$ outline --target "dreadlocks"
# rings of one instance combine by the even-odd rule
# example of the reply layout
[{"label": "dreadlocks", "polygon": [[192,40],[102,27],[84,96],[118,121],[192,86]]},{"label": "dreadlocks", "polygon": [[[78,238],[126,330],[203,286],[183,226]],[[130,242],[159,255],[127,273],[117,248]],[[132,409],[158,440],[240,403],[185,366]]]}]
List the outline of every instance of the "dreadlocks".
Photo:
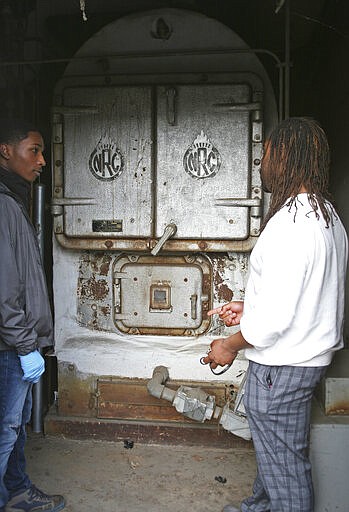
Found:
[{"label": "dreadlocks", "polygon": [[296,197],[303,186],[308,195],[309,201],[317,218],[319,218],[319,208],[328,227],[331,222],[331,214],[333,207],[327,201],[331,199],[328,191],[330,155],[328,142],[324,131],[315,120],[308,118],[295,117],[286,119],[275,128],[268,139],[266,147],[267,152],[263,164],[268,175],[271,198],[268,212],[262,226],[262,230],[272,216],[283,206],[288,199],[287,206],[291,207],[296,201]]}]

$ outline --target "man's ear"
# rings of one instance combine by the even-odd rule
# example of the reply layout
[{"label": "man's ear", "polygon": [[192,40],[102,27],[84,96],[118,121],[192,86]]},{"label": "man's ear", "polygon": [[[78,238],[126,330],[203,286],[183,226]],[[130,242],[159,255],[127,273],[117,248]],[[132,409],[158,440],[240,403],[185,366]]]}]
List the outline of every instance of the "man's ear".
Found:
[{"label": "man's ear", "polygon": [[10,157],[9,147],[8,144],[2,143],[0,145],[0,156],[5,159],[8,160]]}]

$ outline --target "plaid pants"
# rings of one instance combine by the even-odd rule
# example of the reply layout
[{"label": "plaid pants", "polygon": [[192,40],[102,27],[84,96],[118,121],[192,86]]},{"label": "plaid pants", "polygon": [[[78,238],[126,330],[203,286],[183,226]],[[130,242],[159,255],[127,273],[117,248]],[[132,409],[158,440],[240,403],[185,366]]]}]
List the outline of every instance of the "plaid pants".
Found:
[{"label": "plaid pants", "polygon": [[311,467],[308,455],[311,405],[314,389],[326,371],[326,367],[265,366],[250,361],[249,366],[244,401],[256,454],[257,466],[257,475],[253,488],[253,495],[241,503],[241,512],[313,512],[313,490],[311,474]]}]

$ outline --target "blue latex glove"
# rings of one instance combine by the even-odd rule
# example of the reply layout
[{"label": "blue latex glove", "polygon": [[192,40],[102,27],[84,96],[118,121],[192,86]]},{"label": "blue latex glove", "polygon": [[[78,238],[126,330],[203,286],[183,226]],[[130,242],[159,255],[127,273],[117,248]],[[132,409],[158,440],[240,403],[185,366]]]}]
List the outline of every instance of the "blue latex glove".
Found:
[{"label": "blue latex glove", "polygon": [[26,355],[19,355],[21,366],[23,371],[23,375],[22,380],[27,381],[32,383],[36,383],[39,381],[40,377],[45,371],[45,363],[43,358],[37,349],[36,350]]}]

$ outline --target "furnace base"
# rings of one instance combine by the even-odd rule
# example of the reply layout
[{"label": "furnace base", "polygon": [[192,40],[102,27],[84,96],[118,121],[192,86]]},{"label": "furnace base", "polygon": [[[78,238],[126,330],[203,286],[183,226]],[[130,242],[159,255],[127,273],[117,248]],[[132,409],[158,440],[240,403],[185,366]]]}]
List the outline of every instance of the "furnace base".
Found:
[{"label": "furnace base", "polygon": [[241,448],[252,449],[252,443],[231,434],[216,425],[178,423],[174,424],[169,422],[131,421],[112,420],[78,417],[67,417],[58,415],[53,407],[46,416],[44,423],[45,434],[52,435],[59,435],[74,439],[92,439],[112,441],[121,441],[128,440],[136,443],[174,445],[203,446],[214,446],[218,448]]}]

